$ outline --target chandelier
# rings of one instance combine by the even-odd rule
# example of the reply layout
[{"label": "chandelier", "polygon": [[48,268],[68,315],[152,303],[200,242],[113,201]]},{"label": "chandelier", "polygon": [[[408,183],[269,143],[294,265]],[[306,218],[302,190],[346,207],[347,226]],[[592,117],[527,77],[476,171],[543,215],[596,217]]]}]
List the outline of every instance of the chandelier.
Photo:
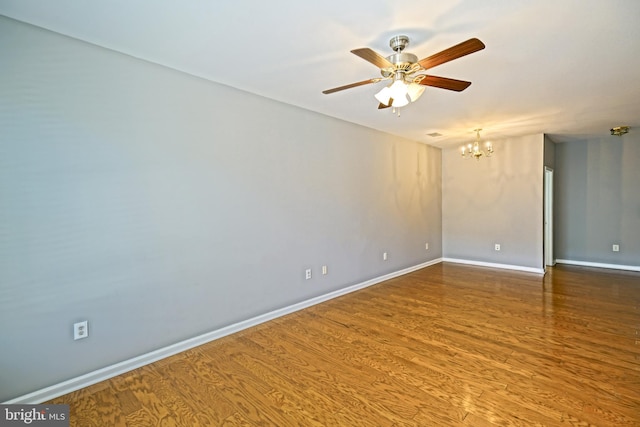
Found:
[{"label": "chandelier", "polygon": [[476,140],[473,144],[470,143],[462,147],[461,150],[462,157],[467,158],[474,158],[478,160],[483,156],[490,157],[494,151],[491,143],[486,141],[484,149],[480,148],[480,136],[479,132],[483,129],[479,129],[475,129],[476,135]]},{"label": "chandelier", "polygon": [[629,132],[629,127],[627,126],[620,126],[610,129],[611,135],[620,136],[621,136]]}]

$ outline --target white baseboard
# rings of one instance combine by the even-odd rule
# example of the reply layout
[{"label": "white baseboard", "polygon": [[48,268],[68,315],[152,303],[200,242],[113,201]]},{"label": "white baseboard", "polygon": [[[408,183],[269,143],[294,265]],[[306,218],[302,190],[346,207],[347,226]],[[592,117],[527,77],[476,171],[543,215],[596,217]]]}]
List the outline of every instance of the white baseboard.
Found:
[{"label": "white baseboard", "polygon": [[640,271],[640,266],[634,266],[614,264],[602,263],[589,262],[570,260],[560,259],[556,259],[556,263],[563,264],[592,267],[601,268],[613,269],[635,271]]},{"label": "white baseboard", "polygon": [[375,278],[285,307],[203,334],[115,364],[18,397],[3,403],[8,404],[38,404],[86,387],[179,353],[223,337],[323,302],[409,273],[441,262],[441,257],[410,267]]},{"label": "white baseboard", "polygon": [[541,268],[534,268],[530,267],[507,264],[493,263],[477,261],[460,259],[450,258],[443,258],[442,261],[463,264],[503,269],[515,270],[534,273],[539,274],[544,274],[545,270]]}]

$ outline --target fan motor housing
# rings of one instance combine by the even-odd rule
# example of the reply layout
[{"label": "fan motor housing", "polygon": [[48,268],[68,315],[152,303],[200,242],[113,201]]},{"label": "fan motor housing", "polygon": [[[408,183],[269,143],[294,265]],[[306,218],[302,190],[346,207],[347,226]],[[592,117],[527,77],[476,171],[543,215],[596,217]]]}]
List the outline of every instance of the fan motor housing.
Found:
[{"label": "fan motor housing", "polygon": [[410,53],[401,52],[390,55],[386,59],[394,65],[393,69],[381,69],[381,73],[384,78],[388,77],[393,74],[397,70],[401,70],[408,71],[412,66],[418,62],[417,56]]},{"label": "fan motor housing", "polygon": [[390,62],[397,66],[405,63],[412,64],[418,62],[418,58],[416,55],[409,53],[402,52],[400,53],[396,53],[389,56],[387,58]]}]

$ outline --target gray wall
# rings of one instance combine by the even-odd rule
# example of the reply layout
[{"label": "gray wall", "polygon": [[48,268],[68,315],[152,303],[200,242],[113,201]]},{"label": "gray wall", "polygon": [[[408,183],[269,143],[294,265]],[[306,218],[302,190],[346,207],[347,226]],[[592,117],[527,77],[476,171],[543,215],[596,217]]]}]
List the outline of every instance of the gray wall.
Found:
[{"label": "gray wall", "polygon": [[555,169],[555,144],[551,138],[547,135],[544,135],[544,165],[552,169]]},{"label": "gray wall", "polygon": [[[623,137],[605,136],[601,138],[578,140],[556,144],[555,204],[555,258],[573,261],[614,264],[640,267],[640,134],[632,131]],[[612,244],[620,244],[620,252],[612,252]]]},{"label": "gray wall", "polygon": [[[495,151],[493,157],[476,160],[462,158],[458,149],[443,150],[443,257],[463,260],[503,264],[538,269],[543,268],[542,246],[543,240],[543,134],[492,141]],[[493,250],[496,243],[501,245],[500,253]]]},{"label": "gray wall", "polygon": [[[0,17],[0,307],[0,402],[251,317],[441,256],[441,150],[262,98]],[[72,323],[82,319],[90,320],[90,338],[73,342]],[[305,282],[302,270],[314,267],[314,279]],[[318,274],[322,264],[328,265],[328,276]],[[389,261],[383,262],[381,252],[389,251]]]}]

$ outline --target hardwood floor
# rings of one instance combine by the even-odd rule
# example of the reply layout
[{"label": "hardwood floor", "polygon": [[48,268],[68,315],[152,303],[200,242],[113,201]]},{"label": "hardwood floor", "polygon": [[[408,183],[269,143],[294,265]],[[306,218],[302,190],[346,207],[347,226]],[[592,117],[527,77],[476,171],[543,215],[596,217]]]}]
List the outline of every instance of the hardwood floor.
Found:
[{"label": "hardwood floor", "polygon": [[640,273],[557,265],[544,275],[442,263],[318,305],[205,345],[51,401],[71,404],[71,426],[495,426],[640,426]]}]

